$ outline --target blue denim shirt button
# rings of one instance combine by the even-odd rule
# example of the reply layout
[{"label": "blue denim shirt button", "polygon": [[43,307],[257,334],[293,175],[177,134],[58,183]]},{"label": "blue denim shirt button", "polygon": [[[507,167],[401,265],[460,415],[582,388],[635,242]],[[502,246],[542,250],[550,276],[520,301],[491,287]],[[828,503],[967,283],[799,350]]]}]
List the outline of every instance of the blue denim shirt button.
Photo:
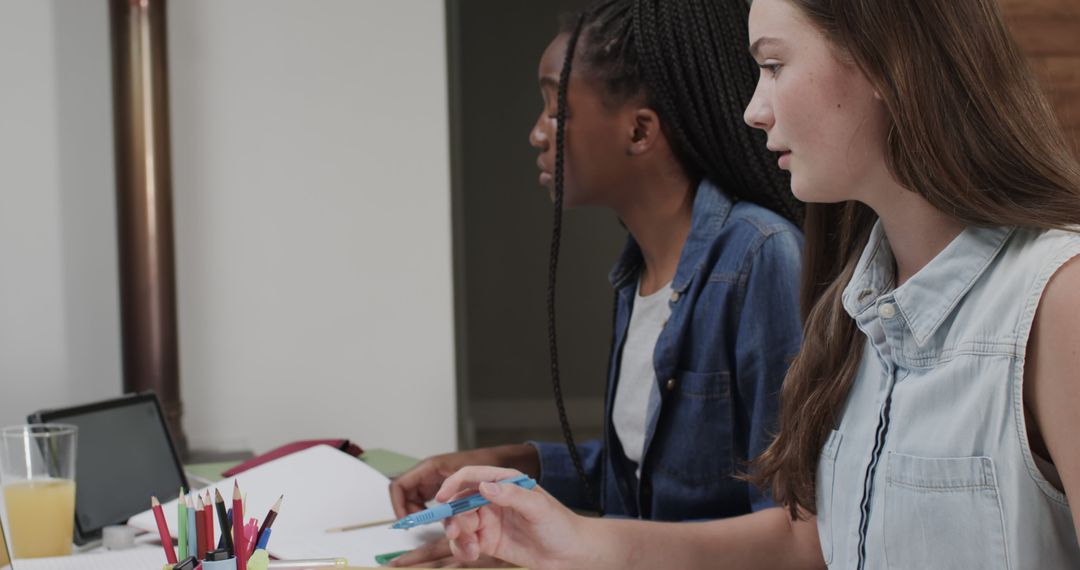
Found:
[{"label": "blue denim shirt button", "polygon": [[667,380],[666,385],[666,389],[670,392],[674,390],[676,384],[676,380],[673,378]]},{"label": "blue denim shirt button", "polygon": [[676,303],[680,299],[680,295],[679,292],[673,292],[671,296],[671,301],[672,303]]}]

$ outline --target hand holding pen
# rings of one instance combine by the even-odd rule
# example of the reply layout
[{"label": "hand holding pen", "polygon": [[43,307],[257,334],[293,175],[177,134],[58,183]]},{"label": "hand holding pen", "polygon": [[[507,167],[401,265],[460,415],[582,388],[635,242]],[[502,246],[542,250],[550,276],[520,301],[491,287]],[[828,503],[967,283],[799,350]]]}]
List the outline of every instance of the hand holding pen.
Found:
[{"label": "hand holding pen", "polygon": [[[395,529],[407,529],[444,520],[453,516],[476,509],[491,503],[479,493],[473,493],[406,516],[397,521],[391,527]],[[536,485],[536,481],[524,474],[497,482],[500,484],[514,485],[527,490],[533,489]]]},{"label": "hand holding pen", "polygon": [[568,558],[584,559],[583,554],[568,551],[570,549],[587,547],[588,541],[582,541],[583,530],[590,520],[576,515],[539,487],[529,490],[515,485],[492,483],[522,476],[518,471],[492,467],[467,467],[450,476],[436,495],[436,500],[445,503],[461,497],[463,491],[479,489],[480,495],[490,504],[454,516],[446,522],[446,533],[455,556],[471,561],[484,554],[525,567],[543,567],[550,562]]}]

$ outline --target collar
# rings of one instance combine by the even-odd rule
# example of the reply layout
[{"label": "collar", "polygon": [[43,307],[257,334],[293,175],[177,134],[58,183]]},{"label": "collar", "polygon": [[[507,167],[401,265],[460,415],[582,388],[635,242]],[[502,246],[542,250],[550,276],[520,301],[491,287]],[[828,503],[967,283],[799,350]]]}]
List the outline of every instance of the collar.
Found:
[{"label": "collar", "polygon": [[[703,179],[698,185],[692,208],[692,216],[690,232],[683,247],[671,288],[675,292],[683,293],[693,277],[700,269],[704,256],[726,222],[733,205],[732,199],[710,181]],[[633,236],[628,236],[626,244],[621,255],[609,275],[609,280],[616,290],[626,285],[629,280],[637,275],[643,263],[643,259],[640,248]]]},{"label": "collar", "polygon": [[[903,285],[892,290],[891,295],[918,345],[924,346],[997,256],[1015,228],[997,226],[993,227],[967,227],[942,251]],[[857,265],[852,279],[844,290],[842,299],[845,310],[854,318],[868,307],[875,305],[884,294],[893,288],[895,260],[879,219],[874,227]]]}]

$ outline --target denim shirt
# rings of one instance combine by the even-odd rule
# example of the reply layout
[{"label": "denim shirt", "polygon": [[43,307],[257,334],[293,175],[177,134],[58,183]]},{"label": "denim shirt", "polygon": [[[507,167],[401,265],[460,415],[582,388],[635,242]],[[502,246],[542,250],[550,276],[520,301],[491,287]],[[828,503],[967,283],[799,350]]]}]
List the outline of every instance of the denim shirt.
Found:
[{"label": "denim shirt", "polygon": [[1023,379],[1028,340],[1038,304],[1049,279],[1067,260],[1080,254],[1080,234],[999,227],[967,228],[928,264],[901,286],[894,287],[894,260],[886,236],[878,222],[843,296],[844,307],[864,335],[862,360],[840,419],[823,448],[817,471],[817,523],[824,560],[832,569],[1015,568],[1077,568],[1080,552],[1066,496],[1045,479],[1029,446],[1023,400]]},{"label": "denim shirt", "polygon": [[[627,459],[614,431],[612,412],[621,359],[643,258],[638,246],[631,236],[610,277],[617,296],[613,349],[609,357],[603,442],[596,440],[579,443],[585,471],[594,490],[600,490],[605,514],[657,520],[689,520],[735,516],[772,505],[770,498],[734,476],[747,470],[746,462],[767,447],[777,426],[778,396],[784,375],[801,342],[801,322],[798,301],[802,235],[787,219],[749,202],[735,202],[708,181],[700,183],[693,203],[692,224],[672,282],[671,315],[659,336],[652,356],[657,380],[646,418],[646,435],[639,482],[634,463]],[[542,486],[572,509],[591,506],[563,443],[531,443],[539,449]]]}]

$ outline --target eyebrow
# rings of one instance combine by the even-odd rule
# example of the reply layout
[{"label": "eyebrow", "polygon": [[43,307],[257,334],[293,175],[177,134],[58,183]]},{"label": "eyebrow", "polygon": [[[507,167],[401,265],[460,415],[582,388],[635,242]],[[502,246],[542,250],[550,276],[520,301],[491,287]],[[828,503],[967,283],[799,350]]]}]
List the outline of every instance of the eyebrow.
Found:
[{"label": "eyebrow", "polygon": [[757,39],[750,45],[749,51],[752,56],[757,57],[762,47],[772,44],[784,44],[779,38],[765,36]]},{"label": "eyebrow", "polygon": [[546,87],[550,87],[556,90],[558,89],[559,81],[558,79],[551,76],[546,75],[541,77],[539,81],[541,88]]}]

